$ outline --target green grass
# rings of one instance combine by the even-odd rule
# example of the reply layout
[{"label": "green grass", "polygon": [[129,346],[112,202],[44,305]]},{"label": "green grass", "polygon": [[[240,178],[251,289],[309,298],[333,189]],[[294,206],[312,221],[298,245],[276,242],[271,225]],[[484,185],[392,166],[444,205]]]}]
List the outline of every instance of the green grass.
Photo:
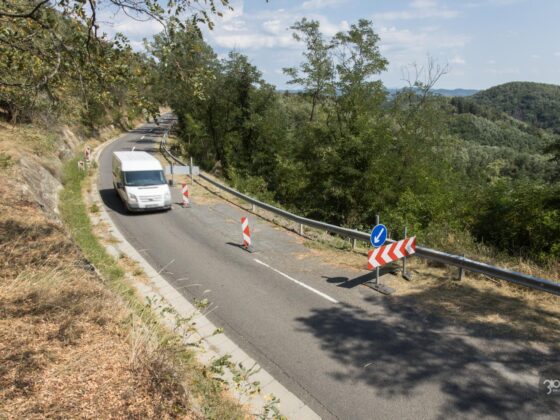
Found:
[{"label": "green grass", "polygon": [[11,156],[5,153],[1,152],[0,153],[0,169],[6,169],[13,165],[13,161],[11,160]]},{"label": "green grass", "polygon": [[[64,187],[60,195],[60,214],[74,240],[81,249],[86,258],[96,267],[109,288],[122,297],[131,310],[146,325],[156,333],[161,351],[167,353],[172,361],[175,371],[171,376],[185,379],[188,384],[188,391],[192,394],[205,418],[218,419],[243,419],[249,417],[239,404],[232,400],[224,397],[225,385],[215,365],[207,366],[202,365],[196,361],[194,352],[183,344],[181,336],[166,329],[159,321],[157,313],[158,309],[149,304],[145,305],[135,293],[133,287],[126,282],[123,270],[117,265],[117,261],[110,256],[94,234],[81,192],[83,183],[87,177],[86,173],[78,169],[77,165],[78,157],[65,164],[63,175],[63,183]],[[131,329],[133,320],[131,316]]]}]

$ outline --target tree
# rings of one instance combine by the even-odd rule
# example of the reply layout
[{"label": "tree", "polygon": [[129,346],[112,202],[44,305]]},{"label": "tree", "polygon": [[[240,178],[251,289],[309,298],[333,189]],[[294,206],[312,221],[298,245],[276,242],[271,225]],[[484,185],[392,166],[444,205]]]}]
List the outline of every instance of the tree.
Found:
[{"label": "tree", "polygon": [[355,131],[358,117],[379,109],[379,105],[385,100],[386,94],[381,82],[372,80],[372,77],[385,70],[388,63],[381,55],[378,47],[379,37],[374,31],[370,21],[360,19],[357,25],[353,24],[347,32],[340,32],[336,34],[332,42],[333,49],[336,59],[336,66],[337,80],[335,84],[337,92],[337,100],[339,113],[345,116],[350,129]]},{"label": "tree", "polygon": [[[164,29],[168,20],[184,25],[185,19],[196,24],[204,23],[212,26],[211,15],[220,15],[219,6],[229,7],[228,0],[169,0],[163,8],[158,0],[5,0],[0,5],[0,54],[2,58],[0,65],[0,106],[5,109],[14,122],[23,111],[29,111],[41,103],[58,103],[56,92],[69,76],[77,76],[82,92],[89,88],[88,82],[95,78],[100,83],[111,84],[112,75],[101,68],[113,65],[108,60],[115,60],[115,54],[105,54],[112,48],[131,56],[131,51],[125,52],[128,41],[119,35],[115,41],[98,32],[97,12],[103,7],[111,7],[139,20],[154,19],[161,23]],[[98,106],[90,101],[86,106],[89,115]],[[106,103],[105,97],[98,104]],[[114,68],[110,71],[121,71]]]},{"label": "tree", "polygon": [[305,92],[310,94],[312,99],[312,106],[309,120],[313,121],[318,103],[322,100],[323,96],[332,96],[335,94],[333,82],[334,72],[333,64],[329,52],[331,47],[324,39],[319,29],[319,21],[303,19],[290,27],[294,31],[293,36],[296,41],[305,43],[306,49],[303,54],[306,59],[299,67],[283,68],[284,73],[291,78],[287,83],[303,86]]}]

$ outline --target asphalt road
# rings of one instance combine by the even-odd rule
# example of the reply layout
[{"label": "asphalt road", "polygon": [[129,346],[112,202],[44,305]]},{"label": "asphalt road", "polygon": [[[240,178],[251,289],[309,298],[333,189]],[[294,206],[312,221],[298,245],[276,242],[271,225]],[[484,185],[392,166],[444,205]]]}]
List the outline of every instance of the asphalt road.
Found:
[{"label": "asphalt road", "polygon": [[[127,214],[112,187],[110,158],[113,151],[131,149],[157,151],[157,141],[164,128],[146,124],[105,148],[100,158],[99,190],[111,217],[129,242],[188,299],[208,298],[214,308],[208,317],[245,351],[323,418],[356,419],[396,418],[403,419],[448,418],[555,418],[560,410],[560,397],[543,399],[538,392],[538,369],[558,362],[558,355],[511,335],[497,334],[476,322],[457,325],[417,310],[405,300],[380,295],[361,284],[370,277],[368,272],[356,273],[332,266],[312,257],[295,235],[250,215],[256,253],[247,253],[239,247],[241,240],[240,217],[245,214],[241,209],[223,201],[195,204],[189,209],[175,208],[165,213]],[[179,190],[174,188],[174,201],[179,202]]]}]

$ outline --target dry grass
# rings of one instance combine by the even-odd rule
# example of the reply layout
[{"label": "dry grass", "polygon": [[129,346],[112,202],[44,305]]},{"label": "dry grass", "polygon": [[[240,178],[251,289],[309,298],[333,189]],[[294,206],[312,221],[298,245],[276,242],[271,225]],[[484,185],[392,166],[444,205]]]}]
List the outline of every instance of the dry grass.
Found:
[{"label": "dry grass", "polygon": [[[445,317],[458,324],[471,325],[475,324],[497,334],[508,334],[512,337],[543,343],[556,344],[560,339],[560,297],[514,285],[508,282],[489,278],[485,276],[471,273],[465,273],[462,281],[457,281],[459,269],[429,263],[416,258],[409,258],[406,269],[414,275],[412,281],[408,281],[399,276],[390,276],[384,281],[395,290],[395,294],[387,299],[412,305],[423,312]],[[365,249],[357,249],[354,253],[339,249],[343,246],[339,239],[332,238],[333,245],[329,245],[328,236],[323,233],[315,232],[321,240],[305,240],[305,244],[312,251],[304,257],[319,257],[325,263],[358,271],[366,269],[367,259]]]},{"label": "dry grass", "polygon": [[142,418],[169,417],[191,417],[185,392],[163,353],[151,351],[138,352],[139,334],[130,326],[131,312],[121,300],[107,289],[76,247],[69,241],[61,225],[47,218],[36,205],[17,194],[15,186],[2,182],[0,189],[0,414],[10,418],[78,417],[93,418],[125,417]]},{"label": "dry grass", "polygon": [[0,152],[4,153],[11,156],[12,160],[16,161],[23,156],[31,154],[38,155],[52,155],[56,150],[56,138],[50,135],[46,135],[43,129],[31,126],[12,126],[6,123],[0,122]]}]

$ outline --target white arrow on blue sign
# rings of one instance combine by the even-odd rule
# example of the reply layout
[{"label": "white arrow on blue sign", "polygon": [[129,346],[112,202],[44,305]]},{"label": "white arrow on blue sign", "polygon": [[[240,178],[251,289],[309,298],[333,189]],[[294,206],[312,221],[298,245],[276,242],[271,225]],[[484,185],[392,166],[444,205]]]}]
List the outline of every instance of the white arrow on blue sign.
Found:
[{"label": "white arrow on blue sign", "polygon": [[370,236],[370,240],[371,244],[375,247],[379,247],[383,245],[385,242],[387,238],[387,230],[386,226],[382,224],[377,224],[373,229]]}]

